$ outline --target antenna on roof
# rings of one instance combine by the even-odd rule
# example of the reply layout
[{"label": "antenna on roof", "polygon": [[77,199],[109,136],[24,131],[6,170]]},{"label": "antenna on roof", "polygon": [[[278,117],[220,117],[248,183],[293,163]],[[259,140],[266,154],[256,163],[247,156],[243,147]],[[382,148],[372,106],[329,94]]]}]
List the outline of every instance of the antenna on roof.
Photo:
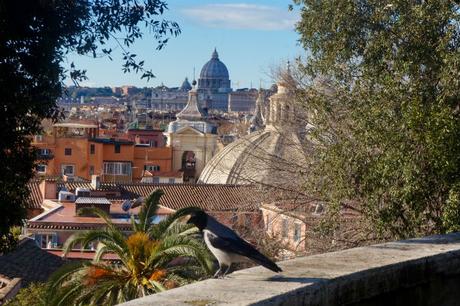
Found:
[{"label": "antenna on roof", "polygon": [[195,77],[195,67],[193,67],[193,81],[196,80]]}]

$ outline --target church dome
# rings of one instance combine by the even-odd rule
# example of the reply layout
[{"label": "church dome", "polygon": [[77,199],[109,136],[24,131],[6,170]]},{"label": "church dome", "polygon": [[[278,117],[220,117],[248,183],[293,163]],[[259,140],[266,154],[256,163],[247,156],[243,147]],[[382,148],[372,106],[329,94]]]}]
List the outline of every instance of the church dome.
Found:
[{"label": "church dome", "polygon": [[181,91],[187,91],[187,92],[192,89],[192,87],[189,82],[187,77],[186,77],[182,84],[180,88]]},{"label": "church dome", "polygon": [[265,128],[251,133],[228,145],[208,162],[200,175],[199,182],[211,184],[260,184],[264,186],[275,186],[286,190],[290,190],[302,182],[302,176],[306,171],[306,143],[301,142],[298,135],[297,121],[294,115],[298,112],[294,107],[294,96],[289,87],[284,87],[282,82],[279,82],[277,92],[269,98],[271,111]]},{"label": "church dome", "polygon": [[216,50],[213,51],[212,57],[202,68],[200,75],[200,79],[218,79],[220,78],[225,79],[229,79],[229,74],[227,68],[224,63],[219,60],[219,58],[218,54]]},{"label": "church dome", "polygon": [[214,184],[261,184],[267,186],[274,186],[288,188],[292,188],[295,181],[299,181],[301,175],[300,170],[305,166],[305,158],[301,143],[295,133],[282,133],[273,127],[269,127],[264,130],[254,132],[226,146],[223,150],[213,157],[203,170],[199,179],[199,183]]}]

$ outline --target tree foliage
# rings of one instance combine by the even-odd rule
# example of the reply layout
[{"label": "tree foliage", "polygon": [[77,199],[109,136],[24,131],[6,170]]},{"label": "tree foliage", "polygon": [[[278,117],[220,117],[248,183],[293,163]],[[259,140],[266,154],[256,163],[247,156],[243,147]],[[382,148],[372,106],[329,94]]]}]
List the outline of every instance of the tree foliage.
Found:
[{"label": "tree foliage", "polygon": [[[190,213],[194,208],[182,209],[164,219],[158,224],[152,224],[152,217],[156,214],[160,197],[163,193],[159,190],[148,197],[137,218],[132,217],[133,231],[127,238],[103,211],[95,208],[85,209],[105,220],[106,228],[99,230],[90,230],[77,233],[68,238],[64,246],[64,253],[67,253],[78,245],[85,249],[92,243],[99,243],[96,252],[93,262],[81,262],[64,266],[53,275],[49,281],[48,293],[46,297],[47,305],[114,305],[157,292],[176,287],[207,276],[211,273],[213,266],[212,257],[203,242],[195,238],[196,228],[178,221],[183,216]],[[103,260],[105,254],[115,254],[120,260],[108,262]]]},{"label": "tree foliage", "polygon": [[149,79],[155,75],[144,66],[144,61],[138,59],[128,50],[133,43],[147,32],[160,50],[167,42],[169,37],[180,33],[177,23],[159,18],[167,8],[165,1],[155,0],[146,0],[142,1],[130,0],[113,1],[109,0],[93,0],[69,1],[65,0],[47,1],[29,1],[0,1],[0,97],[1,101],[0,114],[0,128],[2,135],[0,146],[0,235],[6,234],[10,225],[18,225],[25,216],[25,207],[28,195],[26,184],[32,177],[36,154],[30,145],[30,136],[41,133],[40,123],[44,119],[58,119],[59,115],[56,105],[56,99],[63,93],[63,81],[68,75],[77,82],[85,77],[85,71],[77,69],[72,62],[69,70],[65,70],[64,63],[68,55],[73,53],[97,57],[104,55],[111,58],[113,49],[122,50],[124,63],[121,69],[126,72],[134,71],[142,74],[141,77]]},{"label": "tree foliage", "polygon": [[309,59],[299,64],[304,76],[305,87],[301,94],[311,115],[310,120],[315,129],[310,135],[317,148],[311,157],[308,191],[320,196],[336,207],[342,202],[358,202],[362,211],[372,225],[371,229],[388,238],[415,236],[458,229],[460,222],[459,186],[460,182],[460,86],[460,6],[454,1],[389,1],[353,0],[337,1],[295,0],[301,12],[301,19],[297,26],[301,43],[309,53]]},{"label": "tree foliage", "polygon": [[37,306],[47,306],[45,298],[47,287],[46,283],[32,283],[25,287],[20,289],[18,293],[14,297],[14,298],[6,302],[5,306],[28,306],[32,305]]}]

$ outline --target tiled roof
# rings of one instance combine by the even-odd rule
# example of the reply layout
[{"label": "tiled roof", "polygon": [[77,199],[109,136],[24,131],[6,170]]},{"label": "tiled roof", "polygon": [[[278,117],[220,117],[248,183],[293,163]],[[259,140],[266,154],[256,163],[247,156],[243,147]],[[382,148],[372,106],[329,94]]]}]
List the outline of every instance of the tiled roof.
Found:
[{"label": "tiled roof", "polygon": [[[113,184],[102,183],[99,190],[119,192],[120,196],[112,198],[107,194],[108,199],[134,199],[141,196],[145,197],[149,195],[154,191],[161,188],[165,193],[160,200],[160,204],[164,206],[175,210],[192,205],[197,206],[208,211],[225,210],[233,210],[237,209],[244,210],[252,210],[257,209],[258,205],[262,202],[262,196],[258,189],[252,186],[246,185],[201,184],[158,184],[136,183]],[[78,187],[94,190],[89,182],[66,182],[59,185],[65,187],[70,191],[74,191]]]},{"label": "tiled roof", "polygon": [[166,207],[174,209],[178,209],[189,206],[197,206],[208,211],[241,209],[246,210],[255,210],[260,202],[260,197],[255,188],[248,186],[225,185],[185,184],[125,184],[119,186],[122,190],[122,195],[131,198],[141,196],[147,196],[157,189],[162,189],[164,193],[160,200],[160,204]]},{"label": "tiled roof", "polygon": [[27,185],[29,189],[30,193],[26,208],[31,209],[40,209],[43,201],[43,197],[39,187],[41,181],[37,180],[31,180]]},{"label": "tiled roof", "polygon": [[23,287],[32,282],[43,282],[47,280],[52,273],[66,262],[61,257],[50,254],[44,250],[40,249],[32,239],[25,238],[14,251],[0,256],[0,273],[11,279],[17,277],[23,278],[21,282]]}]

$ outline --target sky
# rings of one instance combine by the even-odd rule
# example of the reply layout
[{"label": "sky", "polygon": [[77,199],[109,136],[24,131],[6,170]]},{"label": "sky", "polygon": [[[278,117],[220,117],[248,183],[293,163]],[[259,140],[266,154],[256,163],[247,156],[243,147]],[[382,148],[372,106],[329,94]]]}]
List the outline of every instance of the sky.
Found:
[{"label": "sky", "polygon": [[256,87],[268,87],[273,81],[270,74],[270,70],[306,52],[298,44],[299,35],[294,30],[295,23],[299,18],[299,12],[288,12],[289,0],[248,0],[244,1],[168,0],[169,10],[164,14],[164,18],[178,22],[182,32],[179,36],[171,38],[166,46],[160,51],[156,50],[155,41],[149,37],[148,33],[131,48],[132,52],[145,61],[145,67],[151,68],[156,77],[148,82],[140,79],[140,74],[122,72],[122,58],[119,50],[114,50],[113,61],[106,58],[96,58],[74,55],[69,56],[67,66],[73,61],[78,68],[87,70],[88,80],[79,84],[82,86],[112,86],[133,85],[138,87],[165,85],[169,87],[180,86],[186,76],[192,81],[195,67],[195,77],[198,79],[201,68],[211,57],[212,52],[216,47],[220,59],[228,68],[233,88]]}]

